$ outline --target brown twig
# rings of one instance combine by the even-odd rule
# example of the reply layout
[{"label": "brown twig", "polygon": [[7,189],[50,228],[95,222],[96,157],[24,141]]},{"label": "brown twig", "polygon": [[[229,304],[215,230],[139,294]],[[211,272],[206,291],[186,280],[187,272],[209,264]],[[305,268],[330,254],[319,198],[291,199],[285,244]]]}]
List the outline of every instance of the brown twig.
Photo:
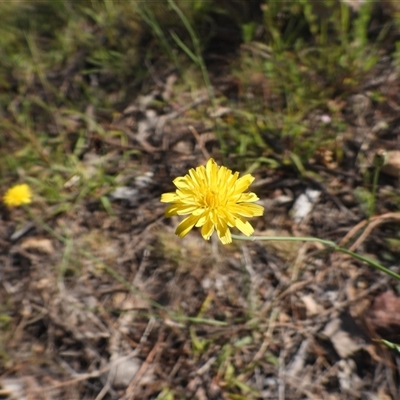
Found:
[{"label": "brown twig", "polygon": [[210,159],[211,157],[209,153],[205,147],[203,142],[199,134],[195,128],[191,125],[189,125],[188,128],[191,132],[195,138],[199,146],[201,151],[202,151],[203,155],[206,160]]},{"label": "brown twig", "polygon": [[400,221],[400,213],[396,213],[390,212],[392,213],[388,213],[370,218],[370,220],[363,220],[350,230],[340,242],[339,245],[342,246],[352,238],[361,229],[366,226],[365,230],[360,236],[352,245],[349,249],[349,251],[355,251],[366,239],[370,234],[374,228],[384,223],[389,222],[396,221]]}]

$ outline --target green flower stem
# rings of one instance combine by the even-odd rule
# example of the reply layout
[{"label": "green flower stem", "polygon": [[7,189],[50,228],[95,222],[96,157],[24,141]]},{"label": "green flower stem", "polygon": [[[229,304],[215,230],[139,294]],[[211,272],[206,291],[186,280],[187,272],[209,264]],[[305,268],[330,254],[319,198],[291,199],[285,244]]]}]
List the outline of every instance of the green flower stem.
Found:
[{"label": "green flower stem", "polygon": [[378,184],[378,181],[380,173],[381,167],[377,165],[374,171],[372,187],[372,192],[371,201],[369,205],[368,216],[368,222],[373,215],[375,211],[376,205],[376,200]]},{"label": "green flower stem", "polygon": [[27,212],[29,216],[36,224],[42,228],[48,233],[56,238],[56,239],[65,244],[68,242],[67,238],[66,238],[59,234],[53,229],[43,220],[42,219],[37,217],[33,211],[28,207],[24,207]]},{"label": "green flower stem", "polygon": [[400,275],[392,271],[370,258],[359,254],[338,246],[335,242],[328,240],[321,239],[313,237],[301,237],[259,236],[253,236],[249,237],[238,235],[232,234],[232,238],[237,240],[248,241],[280,241],[303,242],[311,242],[320,243],[335,251],[352,256],[354,258],[364,262],[375,268],[400,281]]}]

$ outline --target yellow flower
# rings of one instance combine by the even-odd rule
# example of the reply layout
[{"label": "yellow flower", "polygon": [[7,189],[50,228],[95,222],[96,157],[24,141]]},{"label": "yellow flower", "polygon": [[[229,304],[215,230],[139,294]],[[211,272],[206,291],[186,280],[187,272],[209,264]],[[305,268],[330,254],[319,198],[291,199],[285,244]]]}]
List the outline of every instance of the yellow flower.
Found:
[{"label": "yellow flower", "polygon": [[263,215],[264,209],[261,205],[249,204],[260,199],[254,193],[246,191],[254,179],[249,173],[239,178],[239,172],[234,172],[223,166],[218,166],[214,160],[210,159],[205,166],[200,166],[195,169],[190,169],[188,174],[182,177],[177,177],[173,182],[177,188],[176,192],[162,194],[160,202],[173,203],[165,209],[166,218],[176,215],[189,215],[178,226],[175,233],[180,237],[184,237],[193,227],[201,227],[201,233],[205,240],[209,240],[215,229],[219,238],[224,245],[232,242],[230,227],[236,227],[248,237],[255,231],[246,218]]},{"label": "yellow flower", "polygon": [[32,199],[32,193],[30,187],[26,184],[20,184],[14,186],[7,190],[7,191],[3,197],[3,201],[8,207],[19,206],[23,204],[27,204],[31,203]]}]

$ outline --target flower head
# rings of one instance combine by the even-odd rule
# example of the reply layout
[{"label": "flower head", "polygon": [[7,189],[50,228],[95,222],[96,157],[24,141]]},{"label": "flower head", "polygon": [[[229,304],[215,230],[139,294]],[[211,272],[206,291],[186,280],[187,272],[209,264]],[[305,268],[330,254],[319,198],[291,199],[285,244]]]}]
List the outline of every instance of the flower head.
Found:
[{"label": "flower head", "polygon": [[175,233],[180,237],[184,237],[193,227],[201,227],[201,233],[205,240],[209,240],[215,229],[219,238],[224,245],[232,242],[230,227],[236,227],[248,237],[255,231],[246,218],[263,215],[264,207],[251,203],[260,199],[253,193],[246,191],[254,179],[249,173],[239,178],[239,172],[234,172],[223,166],[218,166],[213,159],[209,159],[205,167],[201,165],[195,169],[190,169],[188,174],[182,177],[177,177],[173,182],[177,189],[174,193],[166,193],[161,196],[161,202],[172,204],[165,209],[166,218],[176,215],[189,215],[178,226]]},{"label": "flower head", "polygon": [[9,188],[3,197],[4,202],[8,207],[18,206],[31,203],[32,199],[32,193],[30,187],[26,184],[19,184]]}]

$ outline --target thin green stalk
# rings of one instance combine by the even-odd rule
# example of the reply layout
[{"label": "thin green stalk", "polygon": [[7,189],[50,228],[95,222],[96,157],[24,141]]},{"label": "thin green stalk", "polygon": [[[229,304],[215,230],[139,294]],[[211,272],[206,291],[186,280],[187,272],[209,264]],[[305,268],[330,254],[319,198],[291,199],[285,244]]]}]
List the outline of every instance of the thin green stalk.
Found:
[{"label": "thin green stalk", "polygon": [[[215,97],[213,89],[209,75],[202,54],[201,45],[198,37],[186,16],[176,4],[173,0],[168,0],[168,3],[171,7],[177,14],[185,26],[191,38],[194,50],[194,53],[182,42],[178,36],[172,33],[171,34],[174,39],[177,43],[193,61],[199,66],[205,83],[209,98],[213,108],[216,109],[216,104]],[[224,141],[217,121],[215,121],[216,127],[216,134],[221,147],[222,154],[225,155],[226,153],[226,146]]]},{"label": "thin green stalk", "polygon": [[253,236],[249,237],[238,235],[232,234],[232,238],[237,240],[250,241],[281,241],[304,242],[311,242],[320,243],[335,251],[352,256],[354,258],[364,262],[375,268],[400,281],[400,275],[394,272],[383,266],[377,262],[368,257],[359,254],[338,246],[335,242],[328,240],[321,239],[313,237],[301,237],[259,236]]},{"label": "thin green stalk", "polygon": [[168,41],[163,30],[157,20],[155,16],[145,2],[139,7],[137,7],[137,10],[142,19],[149,25],[159,39],[161,44],[174,64],[178,70],[181,75],[182,73],[182,67],[178,59]]},{"label": "thin green stalk", "polygon": [[376,203],[376,197],[377,193],[378,181],[381,169],[385,164],[387,161],[387,157],[385,153],[381,154],[379,154],[375,155],[373,162],[374,166],[375,166],[372,185],[372,198],[369,206],[368,215],[368,221],[373,215],[375,211]]},{"label": "thin green stalk", "polygon": [[378,180],[380,172],[380,168],[378,166],[374,171],[372,187],[372,198],[369,209],[368,215],[368,219],[370,219],[373,215],[375,211],[376,201],[377,188],[378,184]]},{"label": "thin green stalk", "polygon": [[41,227],[47,232],[61,242],[67,245],[68,243],[68,239],[63,236],[59,234],[53,229],[44,221],[37,217],[29,207],[24,207],[27,212],[29,216],[37,225]]}]

